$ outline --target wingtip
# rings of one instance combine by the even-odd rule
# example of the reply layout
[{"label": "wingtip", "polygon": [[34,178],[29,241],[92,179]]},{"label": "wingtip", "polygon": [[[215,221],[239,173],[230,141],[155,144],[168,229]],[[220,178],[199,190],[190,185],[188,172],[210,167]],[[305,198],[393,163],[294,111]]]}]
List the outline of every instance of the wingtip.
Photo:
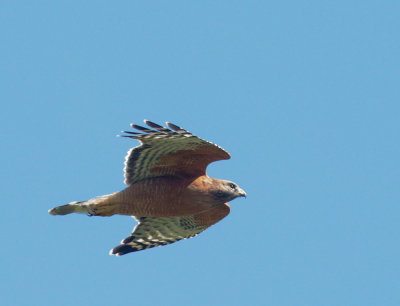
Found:
[{"label": "wingtip", "polygon": [[154,125],[159,126],[159,125],[150,120],[146,119],[143,120],[143,121],[146,125],[150,126]]},{"label": "wingtip", "polygon": [[112,249],[109,251],[109,255],[111,256],[115,256],[113,255],[118,256],[119,256],[118,253],[114,253],[114,249]]},{"label": "wingtip", "polygon": [[132,128],[140,130],[144,128],[145,127],[143,127],[139,125],[134,123],[130,123],[130,125]]},{"label": "wingtip", "polygon": [[182,129],[180,127],[172,123],[167,121],[166,124],[167,126],[175,131],[180,130],[178,129]]}]

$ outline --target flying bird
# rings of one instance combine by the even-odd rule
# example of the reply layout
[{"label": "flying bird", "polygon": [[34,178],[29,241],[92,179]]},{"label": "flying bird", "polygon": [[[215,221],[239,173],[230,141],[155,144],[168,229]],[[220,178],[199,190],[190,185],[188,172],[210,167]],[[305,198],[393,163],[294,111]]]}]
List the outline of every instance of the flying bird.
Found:
[{"label": "flying bird", "polygon": [[162,246],[195,236],[222,219],[230,213],[230,206],[226,203],[238,197],[246,197],[246,192],[233,182],[209,177],[206,173],[207,166],[214,161],[230,159],[230,154],[220,147],[212,143],[199,138],[178,126],[167,122],[168,128],[161,126],[150,121],[143,120],[148,127],[132,124],[130,125],[140,132],[123,131],[124,135],[120,136],[138,140],[142,144],[129,150],[125,159],[124,177],[127,188],[119,192],[101,196],[86,201],[72,202],[49,210],[50,215],[64,215],[72,213],[79,213],[96,216],[129,215],[136,219],[138,223],[130,236],[122,240],[121,244],[110,251],[110,255],[122,255],[158,246]]}]

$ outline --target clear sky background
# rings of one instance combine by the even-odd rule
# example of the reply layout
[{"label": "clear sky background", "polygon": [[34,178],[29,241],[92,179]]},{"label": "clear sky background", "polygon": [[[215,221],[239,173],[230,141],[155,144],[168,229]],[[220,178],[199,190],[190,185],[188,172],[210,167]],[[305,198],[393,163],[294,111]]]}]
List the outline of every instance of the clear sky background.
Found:
[{"label": "clear sky background", "polygon": [[[0,221],[1,253],[0,293],[2,305],[374,305],[400,305],[399,189],[400,41],[400,1],[232,1],[2,1],[0,7],[1,193],[2,197]],[[130,217],[90,218],[82,215],[50,216],[46,210],[55,206],[123,189],[123,162],[126,151],[138,142],[114,137],[132,123],[141,123],[144,118],[160,123],[173,122],[201,137],[219,144],[231,153],[233,159],[212,164],[208,170],[210,176],[233,180],[247,191],[249,197],[231,202],[232,210],[228,217],[197,237],[168,246],[116,257],[109,256],[108,251],[129,235],[135,223]]]}]

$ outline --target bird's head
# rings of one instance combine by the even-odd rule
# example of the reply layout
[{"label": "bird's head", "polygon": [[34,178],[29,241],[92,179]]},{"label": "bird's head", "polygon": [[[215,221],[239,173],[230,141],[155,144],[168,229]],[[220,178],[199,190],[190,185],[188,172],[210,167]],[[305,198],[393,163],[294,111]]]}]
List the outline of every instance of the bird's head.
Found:
[{"label": "bird's head", "polygon": [[246,197],[246,192],[242,189],[235,183],[230,181],[222,180],[218,180],[218,184],[216,184],[212,190],[210,190],[213,196],[216,200],[224,202],[228,202],[238,197]]}]

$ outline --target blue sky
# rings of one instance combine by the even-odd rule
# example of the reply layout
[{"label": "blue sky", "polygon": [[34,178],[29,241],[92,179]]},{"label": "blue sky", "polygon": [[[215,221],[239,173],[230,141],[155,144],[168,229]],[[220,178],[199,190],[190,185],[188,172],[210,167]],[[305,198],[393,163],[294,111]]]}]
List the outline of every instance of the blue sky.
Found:
[{"label": "blue sky", "polygon": [[[0,294],[4,305],[391,305],[400,305],[399,190],[399,102],[400,6],[398,1],[194,1],[83,1],[4,1],[0,4],[1,112],[1,161],[2,211],[0,223],[2,245]],[[233,180],[247,191],[248,198],[232,201],[231,215],[194,239],[120,257],[110,257],[107,252],[131,232],[135,222],[130,217],[94,218],[78,215],[54,217],[47,214],[49,208],[76,200],[82,200],[123,189],[123,162],[126,151],[138,142],[114,137],[132,123],[141,123],[144,118],[160,123],[169,121],[221,146],[231,153],[233,159],[212,164],[208,170],[210,176]]]}]

